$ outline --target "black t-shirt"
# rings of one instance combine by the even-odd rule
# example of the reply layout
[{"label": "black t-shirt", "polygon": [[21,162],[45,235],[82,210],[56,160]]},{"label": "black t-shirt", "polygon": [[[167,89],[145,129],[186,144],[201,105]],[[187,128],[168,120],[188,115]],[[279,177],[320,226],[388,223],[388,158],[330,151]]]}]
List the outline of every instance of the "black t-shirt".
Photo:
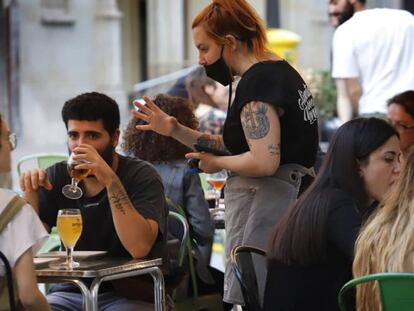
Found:
[{"label": "black t-shirt", "polygon": [[342,190],[333,190],[334,192],[329,206],[326,236],[327,240],[326,247],[327,259],[326,261],[305,266],[297,264],[286,265],[274,260],[270,260],[264,300],[264,311],[298,311],[307,310],[330,311],[339,310],[337,299],[339,291],[344,284],[352,278],[352,265],[355,243],[361,224],[362,219],[352,198]]},{"label": "black t-shirt", "polygon": [[[131,257],[123,246],[115,230],[106,189],[92,197],[82,197],[77,200],[67,199],[62,193],[62,187],[71,182],[67,171],[66,162],[60,162],[48,168],[47,172],[54,189],[50,191],[40,187],[39,194],[40,219],[51,227],[56,225],[56,220],[59,209],[68,208],[77,208],[81,210],[83,222],[83,228],[81,236],[75,247],[76,250],[98,250],[107,251],[109,256],[116,257]],[[157,222],[159,226],[158,237],[150,252],[148,257],[161,257],[165,259],[166,250],[167,222],[168,207],[166,205],[163,186],[161,179],[156,171],[151,165],[144,161],[119,155],[119,163],[116,173],[123,185],[134,207],[144,218],[148,218]],[[83,189],[83,181],[78,184]]]},{"label": "black t-shirt", "polygon": [[229,110],[224,127],[223,139],[228,150],[233,154],[240,154],[250,150],[246,140],[241,123],[240,114],[244,105],[252,101],[261,101],[283,109],[284,113],[280,118],[281,134],[281,159],[280,164],[296,163],[311,168],[315,162],[318,145],[318,129],[317,114],[310,91],[301,77],[286,61],[267,61],[254,64],[244,73],[237,87],[234,101]]}]

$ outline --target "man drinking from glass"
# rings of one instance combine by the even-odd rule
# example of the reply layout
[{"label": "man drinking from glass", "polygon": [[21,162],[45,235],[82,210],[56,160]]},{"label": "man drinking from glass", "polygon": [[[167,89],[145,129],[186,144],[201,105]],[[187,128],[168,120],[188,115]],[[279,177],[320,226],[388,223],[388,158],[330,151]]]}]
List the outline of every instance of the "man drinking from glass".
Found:
[{"label": "man drinking from glass", "polygon": [[[92,250],[107,251],[109,256],[137,258],[148,257],[164,257],[167,209],[161,179],[153,167],[141,160],[126,157],[114,152],[119,140],[120,132],[119,128],[120,118],[118,105],[114,100],[103,94],[94,92],[82,94],[67,101],[63,106],[62,115],[67,131],[68,148],[74,159],[80,163],[74,168],[80,170],[89,170],[89,176],[78,183],[83,195],[78,199],[67,198],[62,193],[62,188],[71,182],[66,162],[57,163],[46,170],[34,169],[24,173],[21,178],[20,183],[26,199],[31,203],[47,227],[55,226],[58,210],[65,208],[80,209],[83,221],[83,231],[76,245],[76,250]],[[98,300],[99,310],[143,310],[153,307],[141,301],[127,299],[115,293],[111,282],[104,282],[100,290]],[[82,310],[82,294],[71,284],[60,284],[53,286],[47,297],[53,310]]]}]

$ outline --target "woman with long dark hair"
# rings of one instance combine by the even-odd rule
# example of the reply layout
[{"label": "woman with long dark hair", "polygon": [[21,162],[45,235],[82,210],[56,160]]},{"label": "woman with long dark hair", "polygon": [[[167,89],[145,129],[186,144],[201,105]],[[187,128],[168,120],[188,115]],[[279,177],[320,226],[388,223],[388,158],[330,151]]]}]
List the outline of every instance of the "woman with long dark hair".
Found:
[{"label": "woman with long dark hair", "polygon": [[288,210],[278,223],[271,240],[269,252],[268,275],[264,303],[265,310],[338,310],[337,295],[342,285],[352,278],[351,270],[355,243],[361,224],[369,215],[376,203],[384,200],[388,189],[395,181],[400,171],[399,157],[400,153],[398,134],[389,124],[382,120],[374,118],[360,118],[348,122],[339,128],[335,135],[316,179],[308,189]]}]

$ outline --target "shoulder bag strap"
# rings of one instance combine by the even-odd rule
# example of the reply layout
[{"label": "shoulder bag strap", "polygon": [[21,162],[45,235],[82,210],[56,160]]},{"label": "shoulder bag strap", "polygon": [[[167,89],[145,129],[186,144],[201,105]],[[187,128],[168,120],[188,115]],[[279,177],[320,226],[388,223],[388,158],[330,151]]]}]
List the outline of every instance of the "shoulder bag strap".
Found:
[{"label": "shoulder bag strap", "polygon": [[0,215],[0,234],[6,226],[11,220],[21,209],[26,203],[26,201],[18,195],[16,195],[10,201]]}]

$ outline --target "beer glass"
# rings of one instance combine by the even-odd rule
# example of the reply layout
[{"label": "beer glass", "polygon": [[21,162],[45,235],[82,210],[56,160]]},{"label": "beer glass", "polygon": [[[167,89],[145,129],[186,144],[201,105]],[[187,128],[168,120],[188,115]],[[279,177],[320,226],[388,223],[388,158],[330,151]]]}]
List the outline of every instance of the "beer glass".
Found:
[{"label": "beer glass", "polygon": [[68,171],[70,176],[71,176],[71,184],[65,185],[62,189],[62,191],[63,195],[70,199],[78,199],[82,197],[83,193],[80,187],[78,187],[78,183],[89,175],[91,170],[89,169],[75,169],[75,167],[83,162],[75,160],[73,158],[73,153],[72,153],[69,158],[67,162]]},{"label": "beer glass", "polygon": [[79,267],[79,263],[73,260],[73,251],[76,244],[78,240],[81,235],[83,226],[81,213],[79,209],[62,209],[58,211],[57,222],[57,230],[60,238],[66,249],[66,261],[63,263],[54,266],[54,267],[64,269],[70,270],[74,268]]},{"label": "beer glass", "polygon": [[225,184],[227,178],[227,174],[226,170],[222,170],[216,173],[208,174],[207,173],[206,180],[214,189],[215,195],[215,208],[219,208],[219,202],[221,194],[221,191]]}]

